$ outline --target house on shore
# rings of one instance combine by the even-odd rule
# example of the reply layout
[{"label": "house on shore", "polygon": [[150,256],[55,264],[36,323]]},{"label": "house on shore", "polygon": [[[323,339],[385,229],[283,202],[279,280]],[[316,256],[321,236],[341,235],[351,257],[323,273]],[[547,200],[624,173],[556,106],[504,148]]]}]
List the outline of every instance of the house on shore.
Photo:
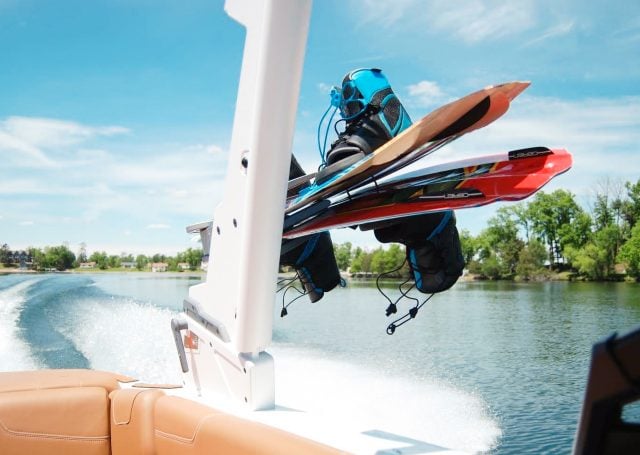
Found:
[{"label": "house on shore", "polygon": [[166,272],[168,269],[168,264],[163,262],[159,262],[157,263],[152,263],[151,266],[151,271],[154,272]]}]

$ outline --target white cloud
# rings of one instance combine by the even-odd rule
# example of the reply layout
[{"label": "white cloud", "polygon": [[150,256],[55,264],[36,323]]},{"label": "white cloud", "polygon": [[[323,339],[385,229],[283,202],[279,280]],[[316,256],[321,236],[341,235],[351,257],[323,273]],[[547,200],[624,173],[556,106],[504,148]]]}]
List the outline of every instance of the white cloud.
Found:
[{"label": "white cloud", "polygon": [[542,42],[551,38],[555,38],[566,35],[571,32],[574,28],[574,21],[570,20],[571,21],[566,21],[551,27],[543,31],[543,33],[525,43],[524,46],[536,45]]},{"label": "white cloud", "polygon": [[363,23],[373,23],[388,28],[400,21],[405,19],[409,11],[415,8],[416,4],[422,3],[420,1],[412,0],[398,0],[390,1],[368,0],[353,2],[353,8],[355,13],[359,16]]},{"label": "white cloud", "polygon": [[35,224],[33,221],[27,220],[25,221],[23,221],[19,222],[19,225],[22,226],[31,226]]},{"label": "white cloud", "polygon": [[435,82],[424,80],[415,84],[409,85],[407,89],[409,96],[406,101],[406,103],[420,107],[430,107],[441,102],[445,98],[445,94],[438,84]]},{"label": "white cloud", "polygon": [[[114,232],[124,233],[119,236],[144,245],[166,242],[175,243],[183,239],[173,239],[171,226],[182,226],[211,216],[222,192],[222,180],[227,167],[227,154],[225,148],[213,143],[177,144],[142,143],[138,137],[135,145],[110,147],[108,138],[129,131],[120,127],[91,127],[75,122],[60,121],[53,119],[28,119],[20,117],[11,117],[0,121],[0,200],[5,220],[24,220],[25,212],[43,228],[30,238],[29,242],[49,244],[64,240],[99,242],[112,239]],[[0,234],[10,239],[15,239],[7,225],[0,223]],[[100,147],[95,147],[96,139],[101,139]],[[35,133],[29,138],[29,130]]]},{"label": "white cloud", "polygon": [[0,155],[3,155],[5,163],[9,162],[18,163],[28,163],[37,166],[51,167],[56,164],[50,159],[37,147],[20,138],[13,136],[6,132],[2,131],[2,127],[0,123]]},{"label": "white cloud", "polygon": [[128,133],[129,129],[119,126],[107,126],[95,127],[81,124],[77,122],[47,118],[27,117],[13,116],[6,119],[1,123],[3,131],[15,137],[25,141],[35,146],[50,147],[59,147],[79,143],[98,136],[110,136]]},{"label": "white cloud", "polygon": [[226,151],[218,145],[214,144],[196,144],[180,147],[173,152],[182,155],[192,155],[197,154],[204,153],[212,155],[218,155],[223,153]]},{"label": "white cloud", "polygon": [[60,162],[47,155],[46,150],[62,150],[69,152],[69,147],[100,136],[113,136],[128,133],[129,129],[119,126],[105,126],[95,127],[81,124],[77,122],[46,118],[11,116],[0,122],[0,152],[7,161],[24,166],[41,167],[55,167],[60,166]]},{"label": "white cloud", "polygon": [[429,12],[431,23],[435,30],[454,35],[468,43],[474,43],[487,40],[491,40],[519,33],[529,29],[535,25],[535,4],[530,1],[509,2],[497,1],[488,1],[482,2],[475,0],[470,0],[453,2],[439,0],[432,3]]},{"label": "white cloud", "polygon": [[501,0],[461,0],[453,2],[449,0],[434,0],[427,2],[420,0],[404,0],[389,2],[373,0],[352,2],[352,12],[364,25],[371,24],[384,28],[396,26],[400,23],[406,28],[450,35],[470,44],[512,35],[531,29],[536,23],[538,5],[531,0],[524,0],[517,2],[505,2]]}]

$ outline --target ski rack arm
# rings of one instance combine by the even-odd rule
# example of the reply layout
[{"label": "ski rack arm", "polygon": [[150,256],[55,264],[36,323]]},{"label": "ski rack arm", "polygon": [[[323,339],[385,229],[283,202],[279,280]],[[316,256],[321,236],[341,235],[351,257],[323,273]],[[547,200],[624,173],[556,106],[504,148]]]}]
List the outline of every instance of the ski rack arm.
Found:
[{"label": "ski rack arm", "polygon": [[211,240],[213,224],[213,221],[209,221],[205,222],[201,222],[186,227],[186,232],[190,234],[199,234],[202,247],[203,257],[203,262],[208,262]]},{"label": "ski rack arm", "polygon": [[[262,1],[226,0],[225,10],[234,19],[247,28],[223,200],[215,209],[206,282],[190,288],[189,301],[198,305],[186,305],[193,310],[184,313],[190,337],[195,336],[197,348],[187,348],[185,354],[190,366],[184,380],[203,395],[225,395],[246,403],[252,409],[272,408],[275,402],[273,359],[265,351],[272,339],[273,313],[293,134],[312,0],[268,0]],[[221,330],[211,330],[213,326],[224,329],[225,336],[220,336]]]}]

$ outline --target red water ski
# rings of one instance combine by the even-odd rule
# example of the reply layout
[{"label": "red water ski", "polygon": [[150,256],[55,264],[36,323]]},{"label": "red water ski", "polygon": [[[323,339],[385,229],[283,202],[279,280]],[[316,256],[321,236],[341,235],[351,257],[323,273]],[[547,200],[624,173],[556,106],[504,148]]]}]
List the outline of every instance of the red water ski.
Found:
[{"label": "red water ski", "polygon": [[[283,236],[287,239],[332,229],[386,220],[401,217],[445,210],[475,207],[499,201],[524,199],[539,190],[554,177],[567,171],[572,166],[572,158],[570,153],[563,149],[554,149],[536,148],[537,152],[517,158],[517,152],[512,152],[512,158],[494,163],[488,171],[478,174],[474,166],[463,168],[462,177],[448,179],[443,175],[437,176],[428,183],[409,183],[403,187],[403,180],[395,180],[375,189],[368,190],[330,208],[322,214],[288,230]],[[461,168],[452,167],[449,172],[452,174]],[[548,153],[540,152],[547,149]]]}]

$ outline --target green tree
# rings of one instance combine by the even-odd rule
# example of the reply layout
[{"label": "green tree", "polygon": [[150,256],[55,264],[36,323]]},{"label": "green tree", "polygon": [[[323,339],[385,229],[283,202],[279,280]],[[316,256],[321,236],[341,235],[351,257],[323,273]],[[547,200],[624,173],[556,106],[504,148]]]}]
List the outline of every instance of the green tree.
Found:
[{"label": "green tree", "polygon": [[592,225],[592,220],[590,215],[583,211],[579,211],[576,215],[571,223],[560,226],[558,231],[560,239],[560,243],[564,246],[562,247],[571,246],[575,248],[579,248],[587,244],[592,237],[592,233],[591,229]]},{"label": "green tree", "polygon": [[138,270],[142,270],[146,268],[149,263],[149,259],[144,255],[141,254],[136,257],[136,267]]},{"label": "green tree", "polygon": [[596,231],[604,228],[614,223],[614,216],[612,208],[610,207],[609,198],[608,194],[600,194],[595,194],[595,199],[593,211],[594,227]]},{"label": "green tree", "polygon": [[120,262],[135,262],[135,260],[132,254],[128,254],[124,252],[123,251],[120,255]]},{"label": "green tree", "polygon": [[482,260],[479,271],[484,276],[491,279],[498,279],[502,277],[502,271],[503,267],[498,258],[494,254],[490,254]]},{"label": "green tree", "polygon": [[371,266],[372,258],[372,253],[366,251],[359,247],[357,247],[354,253],[351,265],[351,273],[370,273],[372,270]]},{"label": "green tree", "polygon": [[157,254],[154,254],[151,259],[151,262],[155,263],[159,263],[166,262],[167,257],[163,254]]},{"label": "green tree", "polygon": [[631,231],[630,237],[622,247],[620,248],[619,259],[626,264],[627,274],[637,280],[640,280],[640,224],[636,224]]},{"label": "green tree", "polygon": [[1,263],[7,266],[10,265],[11,261],[11,251],[8,244],[4,243],[0,248],[0,263]]},{"label": "green tree", "polygon": [[[489,226],[482,232],[478,239],[481,251],[480,254],[481,270],[484,275],[494,278],[503,277],[511,277],[515,275],[519,255],[525,243],[518,238],[518,228],[512,211],[505,207],[501,207],[497,212],[496,216],[492,217],[488,222]],[[486,261],[487,263],[486,267],[483,266]],[[489,269],[492,273],[486,273]]]},{"label": "green tree", "polygon": [[371,271],[374,273],[379,274],[389,270],[386,267],[385,251],[380,247],[372,251],[371,260]]},{"label": "green tree", "polygon": [[511,212],[516,223],[518,225],[523,229],[525,236],[525,241],[528,243],[531,237],[532,229],[531,220],[529,215],[528,206],[524,203],[520,203],[510,206],[506,209]]},{"label": "green tree", "polygon": [[76,258],[74,253],[70,251],[67,246],[61,245],[62,246],[46,247],[44,253],[43,266],[46,268],[54,268],[60,271],[66,270],[72,268]]},{"label": "green tree", "polygon": [[563,226],[570,225],[583,211],[576,202],[573,194],[568,191],[560,189],[548,194],[541,191],[536,194],[533,201],[529,203],[528,209],[532,230],[535,235],[547,245],[550,260],[552,265],[559,266],[564,262],[562,238],[561,233],[567,235],[566,228],[563,232]]},{"label": "green tree", "polygon": [[188,248],[184,253],[184,262],[188,262],[191,270],[196,270],[200,267],[202,260],[203,253],[202,249],[196,249]]},{"label": "green tree", "polygon": [[546,275],[546,269],[543,267],[547,258],[547,253],[544,245],[539,241],[535,239],[531,239],[531,241],[521,250],[518,263],[516,267],[516,272],[518,276],[525,280],[529,280],[538,276]]},{"label": "green tree", "polygon": [[627,196],[626,200],[623,200],[621,204],[621,211],[623,219],[626,221],[627,225],[631,228],[635,227],[640,217],[640,179],[636,183],[626,182],[625,187],[627,191]]},{"label": "green tree", "polygon": [[44,253],[38,248],[32,247],[27,248],[27,255],[31,258],[32,266],[34,270],[40,271],[44,269]]},{"label": "green tree", "polygon": [[373,251],[371,257],[371,271],[377,274],[385,273],[395,271],[387,275],[390,277],[397,277],[401,276],[402,272],[400,269],[405,259],[404,249],[398,244],[392,243],[385,249],[381,247]]},{"label": "green tree", "polygon": [[476,239],[470,234],[468,230],[462,229],[459,235],[461,244],[461,248],[465,263],[466,264],[470,264],[473,260],[479,250],[479,245]]},{"label": "green tree", "polygon": [[594,234],[594,242],[597,248],[603,251],[605,277],[607,277],[613,273],[620,246],[621,230],[619,226],[612,224],[600,230]]},{"label": "green tree", "polygon": [[119,268],[121,265],[121,260],[119,256],[115,255],[109,255],[108,258],[108,267],[111,268]]},{"label": "green tree", "polygon": [[604,251],[596,246],[594,243],[590,242],[582,248],[578,249],[570,246],[566,248],[566,254],[569,259],[578,272],[590,279],[597,280],[603,280],[606,276],[606,255]]},{"label": "green tree", "polygon": [[613,224],[601,229],[593,234],[593,239],[583,247],[577,249],[569,245],[566,249],[566,254],[573,266],[579,273],[592,280],[604,280],[610,277],[614,272],[614,268],[617,254],[615,253],[617,244],[619,237],[619,227]]},{"label": "green tree", "polygon": [[172,272],[174,272],[178,271],[178,263],[181,262],[185,262],[183,261],[182,260],[183,255],[179,253],[174,257],[168,257],[164,260],[168,265],[168,270]]},{"label": "green tree", "polygon": [[[405,248],[399,244],[393,242],[389,247],[386,252],[386,260],[387,270],[393,270],[398,269],[402,266],[405,261],[406,256],[405,252]],[[404,267],[406,268],[398,270],[398,272],[395,272],[395,276],[402,276],[403,270],[408,271],[408,267]]]},{"label": "green tree", "polygon": [[103,252],[99,252],[95,251],[97,252],[92,253],[88,260],[91,262],[95,262],[99,269],[103,270],[107,270],[109,266],[109,258],[106,252],[102,251]]},{"label": "green tree", "polygon": [[351,264],[352,248],[352,244],[349,242],[345,242],[345,243],[334,245],[334,252],[339,271],[345,271],[349,268]]}]

